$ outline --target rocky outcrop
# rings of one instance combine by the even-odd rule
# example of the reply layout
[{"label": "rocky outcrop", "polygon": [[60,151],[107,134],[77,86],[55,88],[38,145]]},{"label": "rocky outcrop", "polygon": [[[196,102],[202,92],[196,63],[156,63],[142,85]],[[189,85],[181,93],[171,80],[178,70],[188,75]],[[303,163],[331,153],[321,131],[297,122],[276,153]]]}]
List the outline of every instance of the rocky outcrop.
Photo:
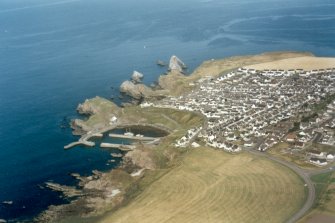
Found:
[{"label": "rocky outcrop", "polygon": [[165,62],[161,60],[157,60],[156,64],[159,66],[163,67],[166,66]]},{"label": "rocky outcrop", "polygon": [[98,111],[97,107],[93,106],[93,104],[88,102],[90,101],[87,98],[84,103],[78,105],[77,107],[77,111],[79,114],[88,115],[92,115],[97,113]]},{"label": "rocky outcrop", "polygon": [[120,92],[124,93],[133,98],[139,100],[143,98],[145,98],[150,97],[154,95],[154,93],[152,89],[143,84],[136,84],[131,81],[129,81],[127,80],[122,83],[120,87]]},{"label": "rocky outcrop", "polygon": [[[82,218],[100,215],[107,211],[119,206],[124,201],[126,189],[134,182],[134,177],[122,170],[118,169],[115,169],[107,173],[103,173],[96,171],[92,176],[86,177],[81,177],[77,173],[74,177],[80,180],[79,188],[66,186],[55,183],[47,183],[47,188],[56,191],[61,192],[64,197],[69,198],[70,203],[56,206],[49,206],[48,209],[35,218],[35,222],[44,223],[57,222],[74,216]],[[74,197],[78,197],[77,199],[73,199]],[[71,220],[66,222],[72,222]]]},{"label": "rocky outcrop", "polygon": [[173,55],[170,59],[169,65],[169,69],[170,71],[174,71],[183,72],[183,70],[187,68],[184,62],[180,60],[177,56]]},{"label": "rocky outcrop", "polygon": [[68,186],[64,185],[56,184],[58,183],[47,182],[46,185],[46,187],[54,191],[61,192],[65,198],[70,198],[83,196],[84,195],[82,191],[83,190],[80,190],[75,187]]},{"label": "rocky outcrop", "polygon": [[94,98],[85,100],[84,103],[78,105],[77,110],[79,114],[83,114],[88,116],[88,119],[84,120],[78,119],[71,120],[70,126],[73,130],[73,135],[83,135],[92,130],[93,129],[98,129],[106,127],[114,116],[118,117],[121,111],[117,105],[110,101],[106,99],[99,97]]},{"label": "rocky outcrop", "polygon": [[71,127],[73,131],[72,132],[73,135],[80,135],[78,136],[86,134],[87,132],[91,130],[91,128],[86,125],[85,122],[85,121],[78,119],[73,119],[70,124],[70,128]]},{"label": "rocky outcrop", "polygon": [[127,153],[124,158],[124,162],[132,165],[133,166],[145,169],[148,169],[153,170],[157,168],[156,164],[153,157],[152,151],[141,148],[137,148]]},{"label": "rocky outcrop", "polygon": [[141,83],[144,76],[143,74],[137,71],[134,71],[131,78],[132,82],[136,84],[139,83]]}]

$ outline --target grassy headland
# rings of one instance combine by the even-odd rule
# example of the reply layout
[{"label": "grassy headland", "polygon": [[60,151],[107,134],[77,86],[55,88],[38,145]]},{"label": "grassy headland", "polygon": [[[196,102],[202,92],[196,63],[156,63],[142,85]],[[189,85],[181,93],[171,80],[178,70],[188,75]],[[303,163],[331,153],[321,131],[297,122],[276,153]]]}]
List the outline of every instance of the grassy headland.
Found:
[{"label": "grassy headland", "polygon": [[[156,145],[138,144],[135,150],[127,153],[122,166],[118,169],[104,174],[98,179],[87,182],[88,186],[97,185],[105,185],[100,188],[99,198],[89,195],[73,202],[64,208],[56,209],[56,212],[60,210],[70,211],[80,207],[84,212],[73,212],[73,214],[57,216],[53,218],[54,222],[142,222],[275,222],[284,222],[300,208],[305,200],[305,189],[300,178],[290,170],[269,160],[245,153],[234,155],[229,154],[202,146],[196,149],[190,147],[177,149],[174,145],[175,141],[185,135],[190,128],[199,127],[206,121],[203,116],[196,113],[171,109],[155,108],[143,108],[136,106],[121,108],[106,99],[97,97],[86,101],[80,108],[83,114],[90,114],[86,120],[79,120],[77,124],[87,132],[91,131],[98,132],[112,126],[146,126],[157,127],[170,133]],[[209,76],[215,78],[228,71],[249,65],[269,62],[283,59],[312,56],[308,53],[284,52],[276,52],[251,56],[233,57],[221,60],[214,60],[206,61],[189,76],[185,76],[180,73],[172,72],[159,78],[159,85],[170,95],[174,96],[183,94],[192,89],[192,83]],[[109,204],[105,198],[105,188],[118,188],[121,192]],[[131,173],[139,169],[145,169],[144,173],[136,177],[130,177]],[[111,124],[112,117],[117,117],[117,122]]]}]

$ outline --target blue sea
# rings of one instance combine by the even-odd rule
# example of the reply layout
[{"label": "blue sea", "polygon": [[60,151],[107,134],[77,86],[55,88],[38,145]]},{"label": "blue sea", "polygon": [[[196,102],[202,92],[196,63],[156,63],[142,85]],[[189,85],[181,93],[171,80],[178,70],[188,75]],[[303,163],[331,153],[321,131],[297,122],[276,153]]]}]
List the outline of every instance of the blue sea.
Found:
[{"label": "blue sea", "polygon": [[[105,97],[117,96],[119,83],[129,78],[133,70],[137,70],[145,74],[144,82],[149,84],[155,81],[166,69],[156,66],[155,61],[159,59],[167,62],[170,56],[174,54],[181,58],[188,66],[190,72],[205,60],[230,56],[260,53],[266,51],[290,50],[309,51],[319,56],[335,56],[335,0],[160,0],[0,0],[0,205],[0,219],[30,219],[52,204],[60,204],[66,202],[56,193],[40,187],[47,181],[70,185],[77,184],[68,174],[75,172],[88,176],[94,168],[103,171],[116,167],[106,165],[110,158],[110,151],[94,148],[89,149],[80,147],[65,151],[62,146],[78,138],[71,135],[71,130],[59,128],[65,120],[77,117],[75,109],[79,102],[97,95]],[[13,201],[12,205],[1,203],[4,201]]]}]

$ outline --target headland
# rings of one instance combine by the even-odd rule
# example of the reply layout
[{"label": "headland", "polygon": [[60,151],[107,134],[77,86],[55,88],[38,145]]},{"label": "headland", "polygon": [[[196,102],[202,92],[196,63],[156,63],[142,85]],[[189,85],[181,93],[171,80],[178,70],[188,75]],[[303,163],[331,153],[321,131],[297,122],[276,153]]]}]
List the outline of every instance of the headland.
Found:
[{"label": "headland", "polygon": [[[285,161],[290,156],[266,153],[285,141],[289,145],[285,149],[300,149],[296,154],[303,156],[311,153],[312,148],[322,144],[319,134],[330,137],[327,128],[333,124],[335,85],[334,81],[335,64],[333,58],[318,58],[309,53],[291,52],[276,52],[250,56],[234,57],[221,60],[213,59],[205,62],[190,75],[183,75],[184,62],[175,57],[171,58],[168,73],[159,77],[158,85],[150,89],[139,81],[144,76],[134,72],[132,80],[127,82],[127,88],[123,87],[123,92],[141,102],[141,104],[121,107],[106,99],[99,97],[87,100],[77,108],[78,112],[88,116],[86,120],[77,119],[72,121],[73,133],[81,135],[81,139],[70,146],[80,143],[91,145],[90,139],[115,129],[136,126],[142,128],[150,127],[164,131],[166,135],[153,143],[138,141],[124,154],[123,161],[119,168],[106,173],[96,172],[91,176],[74,175],[79,181],[79,189],[53,184],[51,188],[61,192],[71,200],[69,204],[51,207],[37,218],[37,222],[215,222],[222,222],[222,218],[229,222],[279,222],[294,222],[310,211],[315,200],[315,189],[309,175],[332,171],[328,167],[334,164],[329,158],[326,165],[322,165],[324,157],[332,153],[327,152],[321,156],[309,155],[306,160],[297,162]],[[290,207],[284,205],[290,200]],[[302,128],[302,122],[306,127]]]}]

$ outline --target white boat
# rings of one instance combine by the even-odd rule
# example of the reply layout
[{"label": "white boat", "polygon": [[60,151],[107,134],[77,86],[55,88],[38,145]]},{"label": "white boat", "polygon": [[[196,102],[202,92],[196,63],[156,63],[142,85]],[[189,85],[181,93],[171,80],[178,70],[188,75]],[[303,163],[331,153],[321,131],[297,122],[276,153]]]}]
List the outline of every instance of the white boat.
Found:
[{"label": "white boat", "polygon": [[131,132],[127,132],[123,134],[126,136],[134,136],[134,133]]}]

